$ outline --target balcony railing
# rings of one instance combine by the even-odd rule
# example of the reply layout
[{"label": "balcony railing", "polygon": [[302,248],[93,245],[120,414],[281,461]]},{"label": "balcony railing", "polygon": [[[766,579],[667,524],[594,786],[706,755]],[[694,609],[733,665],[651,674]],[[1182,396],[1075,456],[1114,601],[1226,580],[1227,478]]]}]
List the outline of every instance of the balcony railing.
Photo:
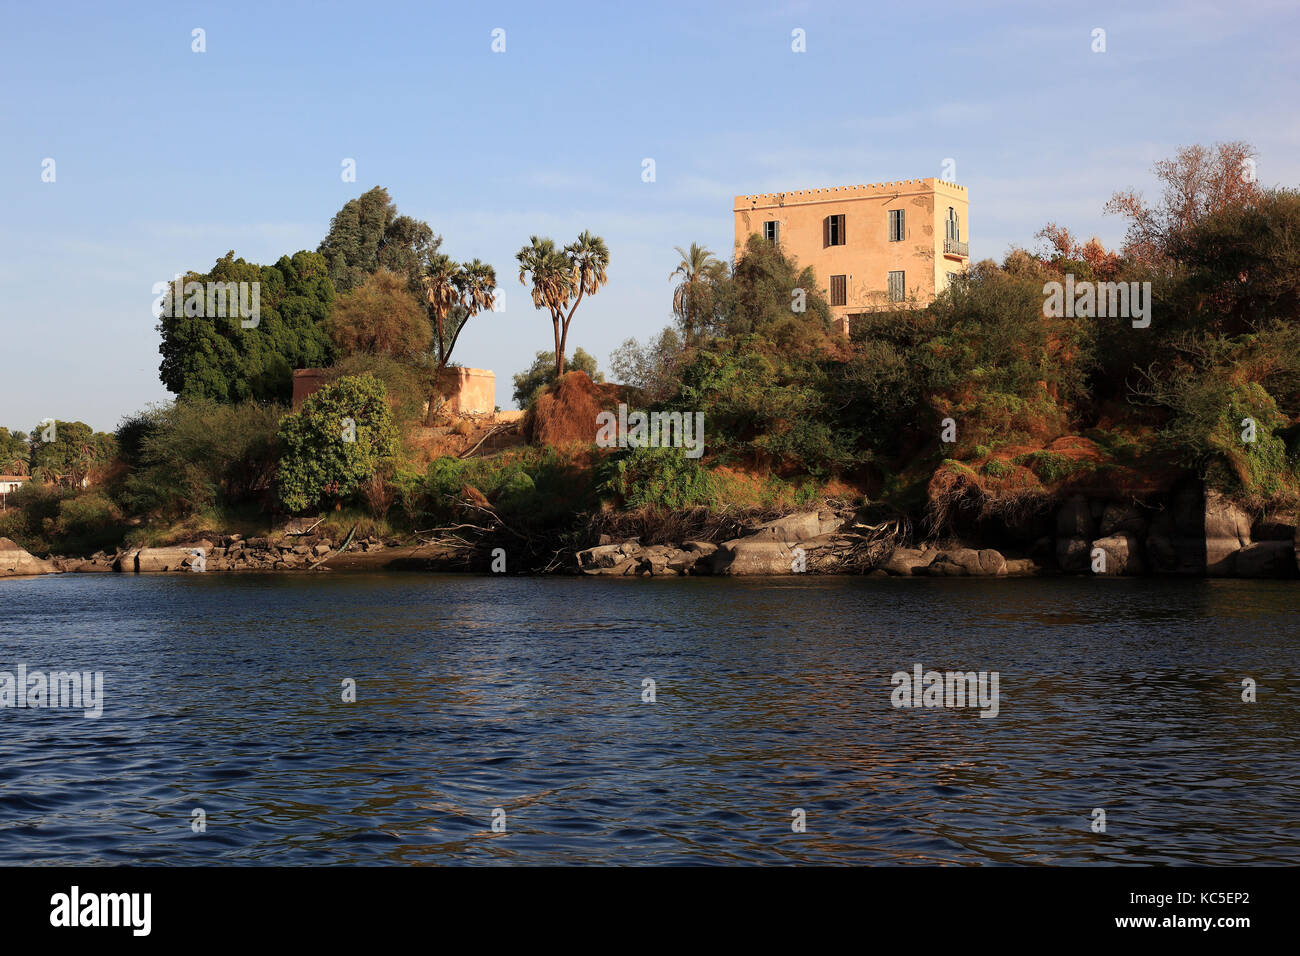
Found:
[{"label": "balcony railing", "polygon": [[968,247],[968,243],[951,238],[945,237],[944,250],[945,254],[959,256],[965,258],[969,258]]}]

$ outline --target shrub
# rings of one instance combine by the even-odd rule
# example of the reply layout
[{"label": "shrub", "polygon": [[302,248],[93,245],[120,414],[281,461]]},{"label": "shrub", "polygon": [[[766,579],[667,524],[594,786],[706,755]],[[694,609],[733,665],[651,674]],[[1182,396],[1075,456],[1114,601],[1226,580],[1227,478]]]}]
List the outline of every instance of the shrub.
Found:
[{"label": "shrub", "polygon": [[301,512],[330,500],[340,500],[356,493],[361,484],[394,456],[397,446],[397,433],[383,383],[370,374],[357,377],[345,377],[313,394],[298,412],[284,417],[277,435],[283,451],[278,479],[279,501],[291,512]]},{"label": "shrub", "polygon": [[680,448],[636,448],[612,456],[605,463],[602,490],[619,496],[627,507],[654,505],[670,508],[682,508],[715,503],[718,487],[714,476],[695,459],[687,458]]}]

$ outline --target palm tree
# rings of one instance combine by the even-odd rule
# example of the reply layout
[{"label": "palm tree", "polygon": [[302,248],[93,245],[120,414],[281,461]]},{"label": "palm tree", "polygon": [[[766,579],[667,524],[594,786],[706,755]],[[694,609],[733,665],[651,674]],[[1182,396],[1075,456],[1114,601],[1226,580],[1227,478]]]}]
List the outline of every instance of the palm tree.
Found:
[{"label": "palm tree", "polygon": [[[557,249],[553,240],[531,236],[530,244],[521,248],[515,257],[520,264],[519,279],[522,284],[532,283],[532,299],[536,308],[546,308],[550,313],[553,325],[555,353],[560,354],[561,330],[565,310],[574,291],[574,275],[571,262],[565,253]],[[561,366],[557,357],[557,369]]]},{"label": "palm tree", "polygon": [[717,258],[710,250],[693,242],[687,251],[674,247],[682,260],[670,276],[670,281],[680,275],[683,279],[674,289],[673,310],[681,319],[684,335],[684,344],[690,345],[702,312],[706,311],[706,295],[713,283],[725,276],[726,264]]},{"label": "palm tree", "polygon": [[572,317],[584,295],[593,295],[608,282],[607,269],[611,257],[604,239],[584,230],[575,242],[565,247],[564,253],[571,265],[574,285],[577,291],[576,299],[564,319],[557,352],[557,376],[562,376],[564,371],[567,334]]},{"label": "palm tree", "polygon": [[477,259],[465,264],[458,264],[445,254],[435,254],[429,258],[421,278],[430,309],[434,316],[437,371],[441,372],[448,364],[461,331],[474,315],[492,309],[495,304],[496,275],[493,268]]},{"label": "palm tree", "polygon": [[429,257],[424,269],[421,280],[435,325],[435,347],[439,371],[446,366],[451,351],[447,346],[446,329],[460,298],[457,282],[460,266],[446,254],[435,254]]}]

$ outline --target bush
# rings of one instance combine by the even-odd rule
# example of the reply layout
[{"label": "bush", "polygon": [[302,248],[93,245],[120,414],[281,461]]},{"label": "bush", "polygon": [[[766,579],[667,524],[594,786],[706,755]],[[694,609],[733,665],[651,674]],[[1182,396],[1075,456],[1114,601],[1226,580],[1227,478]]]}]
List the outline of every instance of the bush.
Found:
[{"label": "bush", "polygon": [[220,505],[234,506],[259,500],[269,491],[276,464],[275,436],[281,410],[278,406],[253,403],[225,404],[209,399],[183,399],[124,420],[119,429],[136,467],[126,478],[119,499],[133,510],[172,519]]},{"label": "bush", "polygon": [[681,508],[713,504],[717,497],[718,485],[713,475],[695,459],[687,458],[681,448],[635,448],[612,456],[604,463],[602,491],[618,496],[628,508],[646,505],[656,505],[669,508]]},{"label": "bush", "polygon": [[283,451],[278,479],[278,499],[290,512],[302,512],[331,500],[338,501],[356,494],[361,484],[393,458],[397,448],[397,433],[383,383],[372,375],[345,377],[310,396],[299,411],[283,418],[277,435]]}]

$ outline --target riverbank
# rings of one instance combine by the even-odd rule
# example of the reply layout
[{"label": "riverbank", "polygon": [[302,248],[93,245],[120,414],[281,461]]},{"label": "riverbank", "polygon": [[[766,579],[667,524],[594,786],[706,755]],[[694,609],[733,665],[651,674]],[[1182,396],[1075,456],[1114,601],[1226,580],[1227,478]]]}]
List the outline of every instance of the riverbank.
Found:
[{"label": "riverbank", "polygon": [[0,577],[55,573],[244,573],[402,570],[621,577],[648,576],[773,576],[807,574],[956,577],[993,577],[1068,574],[1111,576],[1167,575],[1260,578],[1300,578],[1300,523],[1293,514],[1252,514],[1222,495],[1188,482],[1161,493],[1123,498],[1078,494],[1002,516],[998,522],[966,520],[966,533],[928,539],[916,535],[911,517],[836,502],[771,518],[675,512],[645,513],[635,522],[618,513],[588,526],[589,539],[562,546],[519,538],[503,528],[471,539],[355,536],[355,528],[340,541],[299,521],[272,535],[215,534],[162,547],[132,548],[80,558],[37,559],[6,539],[0,539]]}]

